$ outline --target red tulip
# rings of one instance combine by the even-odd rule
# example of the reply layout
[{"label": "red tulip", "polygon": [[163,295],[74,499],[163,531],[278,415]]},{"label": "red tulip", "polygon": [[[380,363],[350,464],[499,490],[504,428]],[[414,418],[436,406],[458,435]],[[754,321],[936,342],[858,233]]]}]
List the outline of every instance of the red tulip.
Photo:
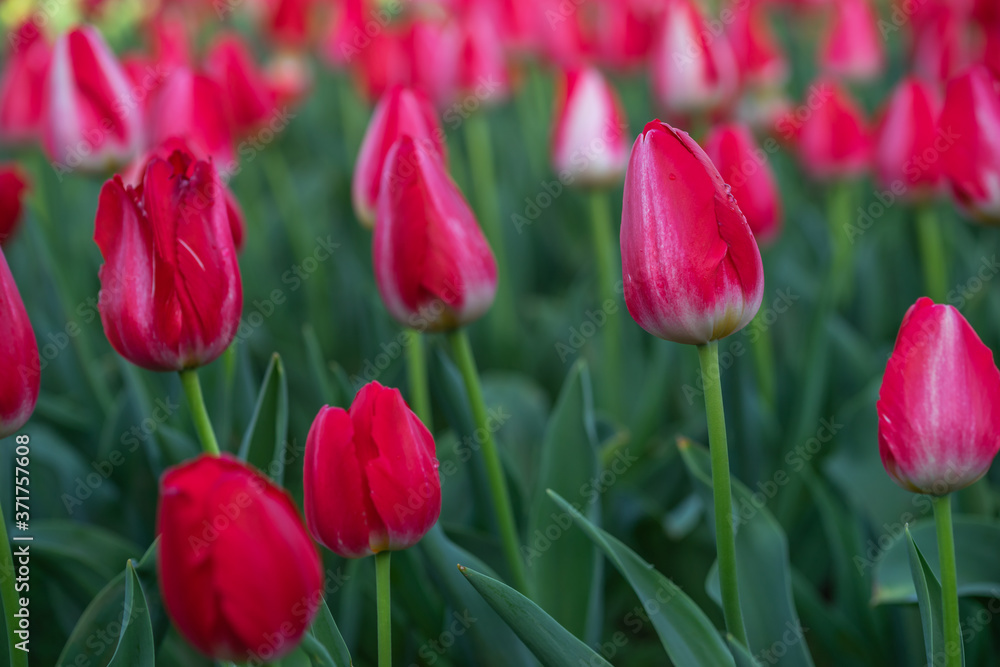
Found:
[{"label": "red tulip", "polygon": [[165,471],[160,482],[160,499],[157,515],[159,581],[166,610],[181,634],[198,650],[218,660],[259,664],[278,660],[296,648],[322,602],[323,580],[321,561],[290,496],[249,465],[226,455],[219,457],[203,456]]},{"label": "red tulip", "polygon": [[648,332],[663,339],[690,344],[702,344],[728,336],[747,325],[756,314],[763,298],[763,270],[759,251],[750,228],[713,162],[690,136],[658,120],[648,123],[634,144],[625,180],[621,234],[621,245],[625,300],[631,316]]},{"label": "red tulip", "polygon": [[105,260],[100,272],[102,287],[100,310],[106,335],[116,351],[134,364],[151,370],[177,371],[207,364],[220,355],[229,345],[237,331],[242,305],[241,281],[223,188],[212,163],[193,159],[191,155],[177,149],[168,159],[154,158],[149,161],[140,186],[126,186],[119,176],[105,183],[99,199],[94,238]]},{"label": "red tulip", "polygon": [[190,18],[182,14],[176,13],[159,12],[150,19],[148,27],[152,62],[168,70],[178,67],[190,67],[194,62],[191,55],[191,34]]},{"label": "red tulip", "polygon": [[771,28],[766,6],[760,3],[755,3],[733,9],[733,17],[726,30],[726,36],[731,46],[743,81],[750,86],[757,88],[781,88],[789,77],[789,66],[781,45]]},{"label": "red tulip", "polygon": [[137,155],[143,142],[141,107],[128,104],[135,93],[123,69],[98,31],[89,25],[74,29],[58,38],[54,45],[45,94],[43,139],[47,154],[55,162],[60,173],[78,168],[100,170],[124,164]]},{"label": "red tulip", "polygon": [[719,171],[723,179],[731,188],[731,192],[759,244],[772,240],[780,232],[782,213],[781,198],[774,175],[765,152],[758,146],[749,128],[741,124],[726,124],[713,127],[705,141],[705,151]]},{"label": "red tulip", "polygon": [[846,91],[834,82],[827,80],[816,83],[814,89],[822,92],[824,101],[815,108],[801,124],[797,139],[800,159],[811,176],[819,180],[850,178],[856,177],[864,173],[868,167],[871,153],[871,137],[863,113]]},{"label": "red tulip", "polygon": [[265,25],[266,33],[270,40],[284,49],[299,50],[307,46],[311,41],[312,33],[314,0],[269,0],[269,5],[265,19]]},{"label": "red tulip", "polygon": [[360,389],[349,410],[326,406],[320,410],[308,434],[304,466],[305,511],[309,528],[315,539],[342,557],[357,558],[384,551],[402,550],[416,544],[438,519],[441,507],[441,496],[434,440],[430,432],[405,403],[399,391],[372,381]]},{"label": "red tulip", "polygon": [[206,57],[206,72],[221,85],[224,93],[222,101],[227,107],[229,117],[233,123],[236,135],[250,134],[264,124],[275,111],[273,94],[253,59],[252,55],[240,36],[235,33],[223,33],[216,38]]},{"label": "red tulip", "polygon": [[601,60],[609,66],[621,69],[632,69],[643,65],[651,54],[657,32],[656,28],[662,21],[662,3],[643,0],[599,0],[595,7],[597,11],[594,28],[594,49]]},{"label": "red tulip", "polygon": [[40,137],[44,113],[44,100],[45,82],[53,50],[42,32],[32,22],[26,22],[10,35],[10,46],[0,83],[0,139],[7,142],[28,142]]},{"label": "red tulip", "polygon": [[628,160],[627,123],[618,95],[596,67],[567,71],[556,105],[556,120],[553,135],[552,160],[554,169],[565,182],[572,180],[587,185],[599,185],[616,181],[624,171]]},{"label": "red tulip", "polygon": [[929,81],[945,83],[955,73],[969,64],[971,60],[970,46],[971,36],[966,18],[963,14],[948,6],[938,6],[927,11],[919,21],[915,21],[912,50],[912,68],[915,73]]},{"label": "red tulip", "polygon": [[[388,90],[397,85],[405,85],[412,79],[411,70],[416,66],[411,58],[406,41],[409,36],[397,27],[391,25],[370,38],[370,42],[365,42],[368,46],[349,51],[348,62],[353,66],[356,80],[361,93],[370,101],[378,101]],[[439,65],[446,71],[453,71],[454,67],[453,63],[443,62]],[[453,75],[441,77],[447,79]]]},{"label": "red tulip", "polygon": [[387,154],[395,142],[404,135],[410,136],[423,143],[442,160],[446,159],[445,154],[444,133],[438,121],[436,112],[426,97],[419,91],[402,87],[394,87],[380,100],[366,130],[355,166],[352,183],[352,196],[355,212],[361,222],[370,227],[374,225],[376,204]]},{"label": "red tulip", "polygon": [[474,5],[462,19],[457,83],[459,95],[476,95],[481,104],[497,104],[509,95],[510,81],[504,46],[496,29],[495,23],[479,5]]},{"label": "red tulip", "polygon": [[955,199],[961,207],[974,218],[989,222],[1000,223],[1000,82],[983,66],[978,64],[953,80],[948,85],[939,124],[942,131],[954,134],[954,145],[941,153],[941,167]]},{"label": "red tulip", "polygon": [[462,72],[463,34],[456,21],[443,18],[420,17],[410,22],[402,38],[404,47],[406,65],[398,74],[399,78],[391,83],[400,83],[424,91],[437,107],[443,109],[454,102],[459,93],[459,77],[466,75]]},{"label": "red tulip", "polygon": [[923,198],[934,193],[941,182],[941,144],[943,137],[938,132],[938,117],[941,105],[938,94],[933,87],[914,77],[901,81],[888,102],[877,132],[874,151],[874,163],[876,174],[882,186],[888,188],[899,182],[911,197]]},{"label": "red tulip", "polygon": [[986,43],[983,60],[983,63],[990,69],[994,76],[1000,78],[1000,22],[991,25],[986,28]]},{"label": "red tulip", "polygon": [[882,35],[879,31],[877,17],[868,0],[837,0],[833,5],[834,10],[833,19],[821,48],[819,58],[821,68],[826,74],[857,80],[871,80],[880,75],[885,65],[885,58]]},{"label": "red tulip", "polygon": [[12,237],[21,218],[24,193],[30,189],[28,179],[17,165],[12,163],[0,164],[0,246]]},{"label": "red tulip", "polygon": [[879,448],[885,470],[900,486],[912,492],[944,495],[970,485],[985,474],[1000,448],[1000,374],[994,362],[993,354],[959,312],[951,305],[936,305],[927,297],[918,300],[905,315],[884,376],[877,407],[879,418]]},{"label": "red tulip", "polygon": [[478,319],[491,306],[497,287],[497,269],[493,254],[472,212],[438,156],[426,143],[404,135],[391,149],[386,159],[378,202],[373,248],[375,276],[380,294],[389,312],[402,323],[418,329],[436,331],[453,329]]},{"label": "red tulip", "polygon": [[264,78],[273,95],[276,108],[281,108],[287,105],[295,106],[303,101],[313,87],[313,75],[309,61],[303,54],[294,52],[284,52],[276,55],[265,67],[263,73]]},{"label": "red tulip", "polygon": [[150,101],[149,110],[150,145],[156,146],[173,137],[185,137],[190,144],[214,159],[218,168],[228,171],[236,164],[231,124],[224,101],[226,96],[221,86],[212,79],[185,67],[179,67],[173,70]]},{"label": "red tulip", "polygon": [[38,398],[40,383],[40,361],[36,340],[22,300],[2,250],[0,250],[0,440],[18,431],[27,421],[33,411]]}]

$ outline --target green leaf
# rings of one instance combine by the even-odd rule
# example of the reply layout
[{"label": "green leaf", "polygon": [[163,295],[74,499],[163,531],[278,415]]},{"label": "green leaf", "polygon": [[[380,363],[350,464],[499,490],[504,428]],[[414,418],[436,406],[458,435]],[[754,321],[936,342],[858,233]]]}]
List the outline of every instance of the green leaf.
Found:
[{"label": "green leaf", "polygon": [[726,641],[735,661],[737,667],[760,667],[760,663],[750,654],[749,650],[738,642],[732,634],[726,634]]},{"label": "green leaf", "polygon": [[546,493],[547,489],[574,500],[574,504],[595,524],[600,524],[600,487],[595,482],[599,471],[590,379],[586,364],[581,361],[573,364],[549,422],[541,450],[538,489],[532,502],[525,553],[535,601],[559,623],[576,636],[587,641],[596,641],[600,632],[603,562],[597,550],[584,533],[570,530],[572,522]]},{"label": "green leaf", "polygon": [[605,554],[627,581],[638,596],[669,657],[677,667],[690,667],[734,665],[734,661],[719,633],[705,614],[681,589],[622,543],[591,523],[556,493],[548,493],[574,519],[588,536]]},{"label": "green leaf", "polygon": [[[958,596],[974,596],[995,597],[1000,584],[1000,561],[996,558],[1000,550],[1000,522],[979,517],[955,516],[953,522],[957,558]],[[909,554],[903,530],[875,557],[873,604],[913,603],[919,601],[910,571]],[[939,578],[940,569],[937,552],[936,531],[933,519],[910,523],[909,530],[913,541],[925,558],[931,572]]]},{"label": "green leaf", "polygon": [[913,581],[918,601],[923,630],[927,664],[937,664],[934,657],[939,654],[944,655],[944,638],[942,612],[942,596],[940,582],[931,570],[912,537],[908,527],[905,530],[905,537]]},{"label": "green leaf", "polygon": [[[315,640],[323,650],[322,654],[304,642],[304,649],[315,665],[321,665],[325,667],[350,667],[352,663],[350,653],[327,604],[325,598],[321,603],[307,637]],[[322,656],[323,660],[317,661]]]},{"label": "green leaf", "polygon": [[525,643],[545,667],[576,667],[580,665],[611,666],[608,662],[560,625],[536,604],[503,583],[459,564],[459,569],[476,590]]},{"label": "green leaf", "polygon": [[287,380],[280,356],[275,352],[265,373],[254,410],[239,449],[239,457],[263,471],[279,486],[283,486],[284,468],[284,451],[287,442],[288,424],[288,397]]},{"label": "green leaf", "polygon": [[[787,538],[780,525],[767,509],[753,502],[751,492],[734,478],[732,484],[734,513],[743,519],[736,532],[737,569],[741,605],[751,651],[757,654],[764,650],[778,665],[811,667],[813,662],[805,641],[803,629],[793,601],[791,575]],[[699,482],[707,502],[712,502],[711,462],[708,450],[683,439],[679,444],[683,460],[695,480]],[[710,572],[706,587],[711,597],[721,605],[716,561]],[[781,654],[771,650],[774,645],[781,646]],[[747,519],[747,508],[753,511]]]},{"label": "green leaf", "polygon": [[135,569],[130,559],[126,565],[124,580],[125,587],[122,626],[115,651],[109,663],[109,667],[138,667],[153,666],[155,662],[155,651],[152,628],[145,597]]}]

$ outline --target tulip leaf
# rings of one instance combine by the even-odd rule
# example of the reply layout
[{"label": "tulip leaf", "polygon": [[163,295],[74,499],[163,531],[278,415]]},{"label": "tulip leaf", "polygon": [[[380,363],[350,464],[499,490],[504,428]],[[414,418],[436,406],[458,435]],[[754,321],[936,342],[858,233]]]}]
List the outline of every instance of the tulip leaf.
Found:
[{"label": "tulip leaf", "polygon": [[731,634],[726,634],[726,641],[735,661],[736,667],[760,667],[760,663],[750,653],[748,649],[740,644]]},{"label": "tulip leaf", "polygon": [[239,457],[263,471],[279,486],[283,486],[285,460],[284,451],[287,443],[288,425],[288,398],[287,379],[280,356],[275,352],[265,373],[254,409],[239,449]]},{"label": "tulip leaf", "polygon": [[[1000,584],[1000,563],[996,555],[1000,550],[1000,522],[984,518],[958,515],[954,517],[953,522],[957,560],[958,592],[959,596],[985,596],[996,597]],[[870,559],[875,560],[873,604],[893,604],[919,602],[910,569],[910,556],[903,529],[896,535],[892,535],[893,540],[877,553],[865,554]],[[936,541],[936,530],[933,518],[910,523],[909,531],[914,543],[925,559],[931,573],[938,577],[940,572]],[[877,542],[874,547],[882,548]]]},{"label": "tulip leaf", "polygon": [[567,498],[595,524],[600,524],[600,493],[603,487],[598,484],[599,469],[590,380],[586,364],[581,361],[574,364],[566,380],[548,424],[542,448],[537,491],[531,506],[527,540],[523,549],[532,585],[533,599],[559,623],[576,636],[587,641],[597,641],[600,632],[603,561],[594,544],[580,531],[571,531],[572,521],[545,492],[550,489]]},{"label": "tulip leaf", "polygon": [[[765,651],[767,661],[786,666],[812,666],[813,662],[804,638],[806,629],[802,627],[792,596],[791,570],[787,538],[779,523],[765,507],[753,503],[751,491],[734,478],[732,484],[734,512],[743,520],[737,528],[736,547],[740,601],[751,651],[757,656]],[[712,484],[710,455],[705,448],[684,440],[678,444],[686,466],[706,497],[706,503],[712,502],[711,494]],[[711,570],[706,586],[710,596],[721,605],[716,561]],[[744,517],[736,508],[748,508],[754,510],[749,517]]]},{"label": "tulip leaf", "polygon": [[927,664],[937,664],[934,656],[938,654],[944,655],[944,637],[942,617],[942,595],[940,583],[936,575],[932,572],[919,548],[913,540],[908,528],[905,529],[905,538],[914,587],[917,597],[924,637]]},{"label": "tulip leaf", "polygon": [[671,661],[678,667],[690,667],[734,665],[734,660],[720,634],[702,610],[675,584],[621,542],[591,523],[563,498],[550,491],[549,495],[563,510],[567,512],[594,543],[600,548],[637,594]]},{"label": "tulip leaf", "polygon": [[[325,667],[349,667],[352,663],[348,648],[338,628],[325,599],[320,604],[316,616],[303,644],[303,648],[313,664]],[[315,641],[315,647],[310,639]]]},{"label": "tulip leaf", "polygon": [[470,569],[460,564],[458,568],[475,589],[517,634],[545,667],[576,667],[580,665],[587,665],[611,667],[609,663],[542,610],[539,606],[510,587],[492,578]]},{"label": "tulip leaf", "polygon": [[153,631],[144,593],[132,561],[128,560],[124,580],[125,588],[121,630],[115,650],[108,667],[141,667],[155,665],[155,649],[153,637]]}]

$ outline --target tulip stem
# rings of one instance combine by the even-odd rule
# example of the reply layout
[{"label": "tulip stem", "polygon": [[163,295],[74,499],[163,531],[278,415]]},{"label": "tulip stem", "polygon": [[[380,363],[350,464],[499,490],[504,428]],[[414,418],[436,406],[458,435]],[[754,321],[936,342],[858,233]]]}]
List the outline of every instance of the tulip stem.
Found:
[{"label": "tulip stem", "polygon": [[740,603],[737,572],[728,448],[721,383],[717,340],[698,346],[704,390],[709,436],[719,576],[724,616],[727,629],[745,648],[748,644]]},{"label": "tulip stem", "polygon": [[594,189],[590,197],[592,238],[596,260],[598,291],[601,300],[600,307],[606,318],[604,329],[603,387],[605,402],[612,414],[617,416],[620,403],[620,365],[621,327],[615,303],[616,267],[615,257],[619,254],[619,244],[615,242],[609,207],[607,189]]},{"label": "tulip stem", "polygon": [[752,343],[761,397],[767,409],[773,411],[776,404],[776,373],[772,338],[769,325],[763,321],[764,311],[759,311],[750,327],[759,334],[756,342]]},{"label": "tulip stem", "polygon": [[192,418],[202,446],[205,453],[214,456],[220,456],[220,449],[206,408],[198,375],[196,369],[187,369],[179,372],[183,388],[192,412]]},{"label": "tulip stem", "polygon": [[514,585],[520,592],[527,594],[528,586],[524,563],[520,553],[515,520],[499,454],[493,435],[488,423],[489,419],[484,401],[478,373],[470,344],[464,329],[457,329],[448,334],[454,357],[463,378],[470,403],[478,436],[480,431],[483,435],[482,450],[504,553],[510,567]]},{"label": "tulip stem", "polygon": [[407,348],[407,358],[410,392],[410,398],[414,412],[427,428],[432,432],[432,417],[429,393],[426,357],[424,346],[424,337],[421,332],[413,330],[409,332],[410,336]]},{"label": "tulip stem", "polygon": [[917,228],[920,251],[927,294],[934,302],[940,304],[946,302],[948,271],[943,239],[940,226],[932,204],[925,204],[917,210]]},{"label": "tulip stem", "polygon": [[375,555],[377,602],[378,648],[378,667],[391,667],[391,602],[390,579],[390,551],[382,551]]},{"label": "tulip stem", "polygon": [[946,667],[962,667],[962,636],[960,624],[957,588],[957,575],[950,495],[932,498],[937,534],[941,578],[943,613],[943,630],[945,642]]},{"label": "tulip stem", "polygon": [[28,667],[28,656],[27,652],[15,648],[18,639],[15,633],[17,622],[14,616],[18,608],[17,596],[15,588],[15,572],[10,543],[6,528],[6,519],[0,507],[0,594],[2,594],[2,611],[5,621],[11,667]]}]

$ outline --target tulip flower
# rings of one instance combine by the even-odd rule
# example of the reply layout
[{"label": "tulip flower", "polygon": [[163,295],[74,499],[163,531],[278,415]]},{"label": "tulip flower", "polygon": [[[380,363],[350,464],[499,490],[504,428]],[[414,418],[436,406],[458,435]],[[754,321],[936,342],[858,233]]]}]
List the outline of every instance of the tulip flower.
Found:
[{"label": "tulip flower", "polygon": [[497,104],[505,99],[509,93],[510,81],[505,50],[492,19],[480,5],[473,4],[461,21],[461,31],[457,85],[459,95],[476,95],[480,104]]},{"label": "tulip flower", "polygon": [[381,184],[383,169],[389,150],[401,136],[411,136],[442,160],[445,160],[444,132],[428,99],[420,91],[396,86],[381,99],[375,109],[364,136],[355,166],[352,183],[352,196],[355,212],[361,222],[369,227],[374,226],[377,201]]},{"label": "tulip flower", "polygon": [[159,581],[165,607],[176,628],[196,649],[218,661],[274,662],[291,652],[306,632],[322,601],[323,581],[321,561],[289,494],[249,465],[228,456],[219,457],[204,456],[167,470],[161,478],[157,516]]},{"label": "tulip flower", "polygon": [[781,45],[768,22],[767,7],[760,3],[754,3],[742,8],[733,9],[733,20],[727,25],[726,36],[732,48],[741,78],[746,84],[754,88],[775,89],[781,88],[789,77],[789,66]]},{"label": "tulip flower", "polygon": [[949,82],[939,123],[940,128],[951,135],[955,144],[941,153],[941,168],[955,200],[971,217],[983,222],[1000,223],[1000,83],[985,66],[976,65]]},{"label": "tulip flower", "polygon": [[821,47],[819,58],[820,67],[827,74],[854,80],[866,81],[876,78],[885,67],[885,56],[883,46],[883,38],[879,31],[877,19],[869,0],[838,0],[833,4],[833,18]]},{"label": "tulip flower", "polygon": [[719,171],[723,179],[730,187],[740,210],[744,215],[758,243],[763,243],[774,239],[780,230],[782,214],[781,198],[773,172],[765,154],[758,146],[749,128],[741,124],[724,124],[713,127],[705,141],[705,151]]},{"label": "tulip flower", "polygon": [[9,163],[0,165],[0,246],[12,237],[21,218],[24,194],[30,188],[28,179],[17,165]]},{"label": "tulip flower", "polygon": [[[398,79],[389,83],[401,83],[424,92],[440,110],[454,103],[459,94],[459,78],[463,63],[463,32],[457,22],[443,17],[420,16],[409,23],[401,37],[406,60],[399,68]],[[470,66],[479,65],[478,60]]]},{"label": "tulip flower", "polygon": [[228,110],[228,116],[232,122],[237,135],[245,135],[254,131],[263,124],[275,111],[273,94],[242,38],[237,33],[221,33],[215,40],[206,56],[206,73],[221,85],[223,93],[222,102]]},{"label": "tulip flower", "polygon": [[40,383],[40,361],[36,339],[22,300],[2,250],[0,250],[0,440],[18,431],[27,421],[34,409],[38,398]]},{"label": "tulip flower", "polygon": [[182,371],[210,363],[226,349],[237,331],[242,305],[241,281],[223,188],[212,163],[196,159],[179,149],[167,159],[153,157],[146,166],[140,186],[126,186],[119,176],[105,183],[99,199],[94,238],[104,258],[100,273],[102,292],[100,311],[106,335],[116,351],[134,364],[155,371]]},{"label": "tulip flower", "polygon": [[849,179],[860,176],[868,169],[871,152],[871,139],[866,120],[857,104],[841,86],[830,80],[821,80],[812,87],[821,92],[822,101],[802,122],[798,132],[797,141],[800,159],[807,172],[817,180]]},{"label": "tulip flower", "polygon": [[945,83],[958,71],[968,65],[971,60],[970,45],[972,40],[967,20],[963,13],[948,5],[941,5],[929,9],[914,25],[914,31],[912,43],[912,69],[918,75],[929,81]]},{"label": "tulip flower", "polygon": [[293,50],[300,50],[311,42],[313,19],[312,15],[315,4],[314,0],[273,0],[268,3],[265,25],[266,34],[273,43],[284,49]]},{"label": "tulip flower", "polygon": [[708,156],[689,135],[658,120],[648,123],[633,145],[625,181],[621,233],[621,244],[625,298],[630,314],[643,329],[658,337],[680,343],[699,345],[723,338],[743,328],[755,315],[763,298],[763,272],[760,254],[752,232],[724,180]]},{"label": "tulip flower", "polygon": [[39,28],[29,21],[10,34],[10,46],[0,83],[0,137],[3,141],[20,143],[30,141],[40,137],[43,119],[45,82],[52,53],[52,48]]},{"label": "tulip flower", "polygon": [[273,95],[276,108],[281,108],[287,105],[295,106],[303,101],[313,87],[313,75],[309,61],[303,54],[295,52],[286,52],[278,54],[265,65],[263,72],[264,78]]},{"label": "tulip flower", "polygon": [[611,67],[627,70],[636,68],[644,64],[651,53],[656,35],[656,27],[662,23],[662,3],[657,2],[651,3],[644,0],[600,0],[596,5],[597,16],[594,22],[594,49],[602,61]]},{"label": "tulip flower", "polygon": [[497,285],[497,269],[493,254],[472,212],[432,147],[405,134],[390,150],[386,158],[378,200],[373,249],[375,275],[379,291],[388,310],[401,323],[423,330],[438,331],[454,329],[477,320],[492,304]]},{"label": "tulip flower", "polygon": [[172,137],[184,137],[190,144],[214,159],[218,168],[229,172],[237,165],[233,144],[233,133],[226,103],[226,94],[220,85],[209,77],[185,67],[178,67],[172,71],[150,100],[149,107],[149,122],[150,144],[156,147]]},{"label": "tulip flower", "polygon": [[873,153],[875,172],[883,188],[889,188],[898,183],[911,198],[923,198],[934,193],[941,181],[941,162],[939,158],[944,139],[938,132],[938,120],[941,104],[938,94],[934,88],[916,77],[909,77],[898,84],[887,103],[877,131]]},{"label": "tulip flower", "polygon": [[124,164],[137,155],[143,141],[142,106],[134,103],[135,93],[123,69],[98,31],[90,26],[81,26],[66,33],[55,41],[45,92],[43,141],[46,152],[55,163],[58,173],[65,173],[79,167],[88,170],[102,170]]}]

